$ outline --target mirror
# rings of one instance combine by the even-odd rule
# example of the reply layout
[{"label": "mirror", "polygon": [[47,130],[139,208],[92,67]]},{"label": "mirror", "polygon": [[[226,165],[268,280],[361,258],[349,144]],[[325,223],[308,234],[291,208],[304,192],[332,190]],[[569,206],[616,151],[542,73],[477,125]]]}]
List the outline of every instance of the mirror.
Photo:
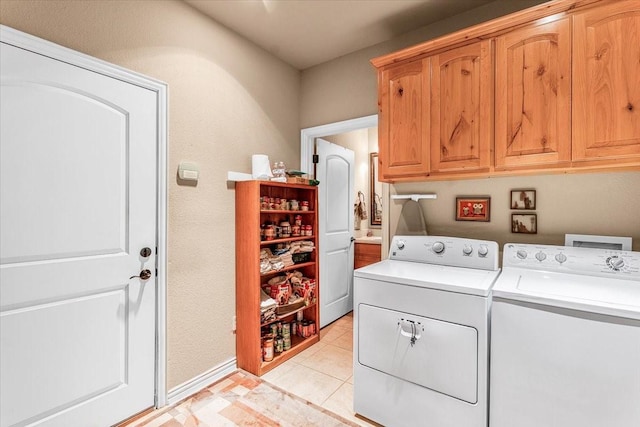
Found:
[{"label": "mirror", "polygon": [[382,185],[378,180],[378,152],[370,153],[370,186],[369,191],[371,199],[370,200],[370,209],[371,211],[369,217],[371,226],[381,226],[382,222]]}]

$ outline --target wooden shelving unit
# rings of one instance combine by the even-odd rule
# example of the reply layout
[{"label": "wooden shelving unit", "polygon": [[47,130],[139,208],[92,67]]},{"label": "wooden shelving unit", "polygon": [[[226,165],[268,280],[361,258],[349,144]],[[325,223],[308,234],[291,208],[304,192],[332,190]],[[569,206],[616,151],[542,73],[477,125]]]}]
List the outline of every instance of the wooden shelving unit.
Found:
[{"label": "wooden shelving unit", "polygon": [[[281,183],[265,181],[242,181],[236,183],[236,353],[238,367],[259,376],[274,368],[319,341],[319,300],[320,284],[318,280],[318,250],[317,187],[306,185]],[[284,315],[280,315],[273,321],[261,323],[260,314],[260,287],[274,277],[298,269],[304,276],[316,280],[316,301]],[[261,334],[262,328],[276,322],[291,322],[301,310],[304,318],[316,323],[316,333],[308,338],[291,335],[292,342],[291,349],[276,355],[272,361],[264,362],[262,357]],[[264,274],[260,274],[260,250],[274,246],[302,240],[313,241],[315,248],[309,260],[277,271],[270,271]],[[267,222],[278,224],[286,219],[292,224],[296,215],[301,215],[303,224],[312,226],[313,232],[311,236],[276,238],[272,240],[261,240],[261,226]],[[309,201],[309,210],[271,210],[261,209],[261,196]]]}]

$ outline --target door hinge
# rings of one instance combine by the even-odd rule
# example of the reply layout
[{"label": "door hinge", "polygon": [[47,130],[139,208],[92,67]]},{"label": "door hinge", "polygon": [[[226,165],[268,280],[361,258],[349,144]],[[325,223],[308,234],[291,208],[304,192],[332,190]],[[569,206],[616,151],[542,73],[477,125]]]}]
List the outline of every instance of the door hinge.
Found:
[{"label": "door hinge", "polygon": [[315,164],[319,163],[319,155],[317,154],[313,154],[312,157],[312,162]]}]

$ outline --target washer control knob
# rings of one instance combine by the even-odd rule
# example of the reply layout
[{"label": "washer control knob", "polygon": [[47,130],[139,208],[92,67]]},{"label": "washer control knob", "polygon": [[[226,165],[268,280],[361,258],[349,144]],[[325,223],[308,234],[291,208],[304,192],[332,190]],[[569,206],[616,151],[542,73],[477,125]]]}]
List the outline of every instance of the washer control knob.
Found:
[{"label": "washer control knob", "polygon": [[463,254],[468,256],[472,254],[473,253],[473,249],[471,245],[467,245],[465,244],[462,250]]},{"label": "washer control knob", "polygon": [[478,249],[478,255],[481,257],[486,257],[488,254],[489,250],[487,245],[481,244]]},{"label": "washer control knob", "polygon": [[555,260],[559,263],[561,264],[565,262],[567,259],[566,255],[563,254],[563,253],[559,253],[555,255]]},{"label": "washer control knob", "polygon": [[433,252],[437,254],[441,254],[444,252],[445,248],[445,247],[444,243],[440,241],[437,241],[433,243],[432,248]]},{"label": "washer control knob", "polygon": [[399,249],[403,249],[405,246],[405,242],[402,240],[398,240],[396,243],[397,248]]},{"label": "washer control knob", "polygon": [[519,249],[521,250],[517,250],[516,254],[519,259],[526,259],[528,254],[527,254],[526,250]]},{"label": "washer control knob", "polygon": [[610,268],[615,271],[619,271],[622,270],[625,264],[624,259],[617,256],[617,255],[613,255],[615,256],[612,256],[607,259],[607,263]]},{"label": "washer control knob", "polygon": [[536,259],[541,262],[545,260],[547,256],[544,252],[540,251],[535,255],[535,257]]}]

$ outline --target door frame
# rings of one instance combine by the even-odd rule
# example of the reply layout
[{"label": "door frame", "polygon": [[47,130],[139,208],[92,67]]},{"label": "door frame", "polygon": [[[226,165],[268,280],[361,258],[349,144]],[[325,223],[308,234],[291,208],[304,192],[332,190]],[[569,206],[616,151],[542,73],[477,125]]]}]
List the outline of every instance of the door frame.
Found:
[{"label": "door frame", "polygon": [[[300,161],[300,169],[312,176],[314,169],[313,159],[315,139],[337,134],[374,127],[378,127],[378,114],[373,115],[307,128],[301,130]],[[381,255],[383,259],[387,257],[388,253],[388,245],[390,240],[389,229],[389,217],[390,213],[389,204],[389,184],[383,183],[382,187],[383,191],[382,198],[387,202],[383,204],[383,218],[381,226],[382,240]]]},{"label": "door frame", "polygon": [[167,171],[168,97],[167,84],[158,80],[42,39],[0,24],[0,40],[5,43],[76,66],[150,90],[156,93],[157,105],[157,139],[156,143],[157,153],[156,163],[157,167],[156,186],[157,200],[156,213],[157,217],[156,242],[157,246],[156,261],[157,276],[156,281],[156,322],[155,339],[156,343],[155,356],[155,408],[165,406],[167,401],[166,378],[166,311],[167,257]]}]

